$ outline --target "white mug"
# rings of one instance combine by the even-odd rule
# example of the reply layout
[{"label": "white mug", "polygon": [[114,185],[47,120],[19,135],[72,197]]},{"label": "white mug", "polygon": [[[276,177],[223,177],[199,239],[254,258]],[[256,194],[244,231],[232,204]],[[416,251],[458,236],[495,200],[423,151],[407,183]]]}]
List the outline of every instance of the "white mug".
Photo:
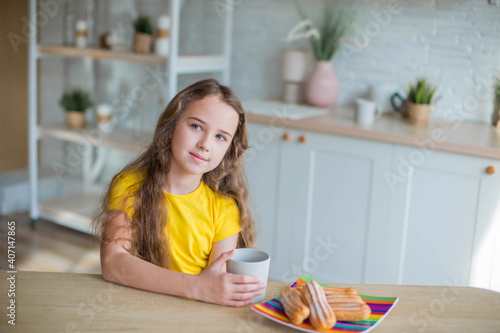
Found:
[{"label": "white mug", "polygon": [[379,117],[381,114],[381,109],[377,107],[377,103],[373,101],[361,98],[358,98],[355,103],[356,121],[363,124],[370,124],[374,122],[375,116]]},{"label": "white mug", "polygon": [[261,302],[265,297],[269,272],[270,260],[270,256],[265,252],[260,250],[248,248],[240,248],[235,250],[235,253],[232,258],[227,261],[227,271],[228,273],[249,275],[258,276],[265,285],[265,287],[262,291],[262,294],[253,298],[253,303]]}]

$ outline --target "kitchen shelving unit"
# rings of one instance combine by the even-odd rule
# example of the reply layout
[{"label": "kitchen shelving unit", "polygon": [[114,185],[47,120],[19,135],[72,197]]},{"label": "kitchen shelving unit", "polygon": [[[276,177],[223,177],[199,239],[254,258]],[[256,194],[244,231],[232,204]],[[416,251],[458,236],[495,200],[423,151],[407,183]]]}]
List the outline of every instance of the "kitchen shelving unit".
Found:
[{"label": "kitchen shelving unit", "polygon": [[[44,138],[50,138],[85,145],[88,150],[98,147],[104,147],[136,154],[143,150],[152,134],[124,128],[115,128],[110,134],[101,131],[98,140],[88,134],[98,130],[97,126],[91,125],[82,130],[74,130],[64,124],[38,125],[38,93],[37,89],[38,79],[38,61],[42,58],[89,58],[95,60],[118,61],[168,67],[168,99],[173,98],[178,91],[178,76],[183,74],[217,72],[222,74],[222,83],[229,84],[230,78],[230,70],[233,4],[233,0],[224,0],[224,40],[223,53],[219,55],[179,55],[179,26],[182,0],[169,0],[171,21],[170,38],[170,51],[168,57],[161,57],[153,54],[147,55],[125,52],[116,52],[103,49],[89,48],[79,48],[66,46],[38,44],[38,34],[29,39],[29,163],[30,189],[30,211],[31,225],[34,226],[36,221],[40,217],[83,232],[90,232],[89,225],[101,185],[94,183],[106,156],[99,148],[94,161],[89,153],[83,155],[81,188],[72,194],[47,202],[39,202],[38,193],[38,142]],[[29,16],[33,25],[37,27],[37,0],[29,0]]]}]

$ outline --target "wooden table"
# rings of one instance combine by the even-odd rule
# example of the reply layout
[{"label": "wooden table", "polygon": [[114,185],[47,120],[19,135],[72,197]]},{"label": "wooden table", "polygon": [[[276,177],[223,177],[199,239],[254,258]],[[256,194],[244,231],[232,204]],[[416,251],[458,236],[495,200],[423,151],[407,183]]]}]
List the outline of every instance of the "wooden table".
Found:
[{"label": "wooden table", "polygon": [[[7,294],[10,286],[7,271],[0,271],[0,305],[4,312],[0,324],[0,332],[157,332],[299,332],[262,317],[251,310],[249,306],[241,308],[231,308],[170,296],[153,293],[121,286],[104,281],[100,275],[83,274],[33,272],[19,272],[15,273],[16,313],[16,328],[7,323],[6,313],[10,298]],[[500,332],[500,294],[492,291],[467,287],[398,286],[390,285],[353,285],[360,293],[375,296],[396,296],[400,298],[395,307],[373,332]],[[272,298],[284,287],[291,284],[287,282],[269,282],[266,298]],[[342,283],[335,286],[348,287]]]}]

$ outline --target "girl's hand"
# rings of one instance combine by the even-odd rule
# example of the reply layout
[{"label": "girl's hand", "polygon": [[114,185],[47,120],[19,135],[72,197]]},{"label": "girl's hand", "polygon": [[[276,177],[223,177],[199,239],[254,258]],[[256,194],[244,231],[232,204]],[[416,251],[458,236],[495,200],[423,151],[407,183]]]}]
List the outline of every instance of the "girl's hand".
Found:
[{"label": "girl's hand", "polygon": [[257,276],[243,275],[227,273],[224,268],[226,263],[234,254],[234,250],[223,253],[213,262],[199,274],[194,276],[196,281],[194,291],[194,298],[206,302],[229,306],[233,306],[237,307],[252,304],[252,298],[260,295],[265,286]]}]

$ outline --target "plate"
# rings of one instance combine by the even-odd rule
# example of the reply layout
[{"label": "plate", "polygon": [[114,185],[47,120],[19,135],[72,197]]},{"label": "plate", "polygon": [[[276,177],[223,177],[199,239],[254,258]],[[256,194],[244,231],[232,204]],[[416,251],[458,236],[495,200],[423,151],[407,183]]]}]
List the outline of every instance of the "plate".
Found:
[{"label": "plate", "polygon": [[[251,307],[256,313],[281,324],[295,329],[307,332],[368,332],[380,323],[394,307],[398,301],[398,297],[383,297],[363,295],[359,294],[363,301],[371,308],[371,315],[366,321],[346,322],[338,321],[332,329],[322,330],[317,330],[311,326],[308,318],[301,325],[295,325],[290,322],[284,311],[278,296],[266,302],[260,304],[256,304]],[[303,274],[297,281],[293,283],[291,287],[293,287],[297,284],[303,284],[313,280],[324,286],[330,286]]]}]

